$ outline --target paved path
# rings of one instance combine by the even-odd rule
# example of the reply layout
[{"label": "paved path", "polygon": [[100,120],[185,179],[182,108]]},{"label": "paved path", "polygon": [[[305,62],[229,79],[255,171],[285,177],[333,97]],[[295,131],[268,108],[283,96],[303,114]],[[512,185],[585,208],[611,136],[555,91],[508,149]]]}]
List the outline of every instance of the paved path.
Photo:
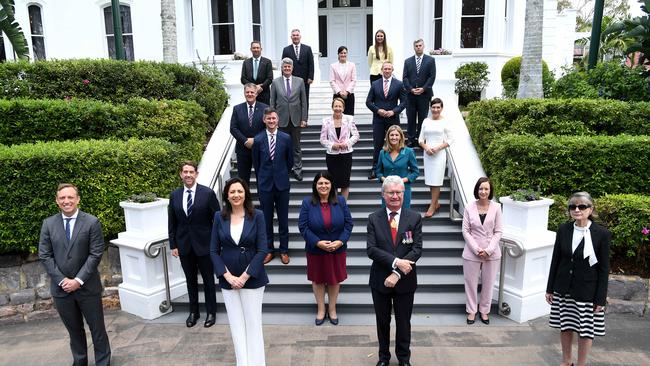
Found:
[{"label": "paved path", "polygon": [[[468,326],[462,324],[463,319],[461,315],[456,319],[460,325],[414,326],[412,341],[412,365],[460,365],[464,366],[495,365],[558,365],[561,358],[558,332],[547,327],[547,318],[541,318],[521,325],[493,316],[495,325],[486,326],[479,324]],[[110,311],[105,314],[113,352],[113,365],[202,365],[236,365],[228,326],[220,324],[208,329],[201,327],[202,323],[189,330],[182,324],[159,321],[145,321],[121,311]],[[350,326],[268,325],[264,327],[267,364],[271,366],[280,365],[332,366],[365,365],[374,366],[377,360],[375,326]],[[67,334],[59,318],[0,327],[0,365],[71,365]],[[650,365],[650,320],[631,315],[614,315],[607,317],[607,335],[594,341],[590,365]],[[345,314],[340,314],[343,322]]]}]

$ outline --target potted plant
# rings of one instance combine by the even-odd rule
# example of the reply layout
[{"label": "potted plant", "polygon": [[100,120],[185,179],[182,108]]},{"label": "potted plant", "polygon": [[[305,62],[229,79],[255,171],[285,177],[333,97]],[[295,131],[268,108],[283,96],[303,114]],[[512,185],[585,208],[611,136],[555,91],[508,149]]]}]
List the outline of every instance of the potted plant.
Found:
[{"label": "potted plant", "polygon": [[500,197],[500,201],[503,207],[503,220],[504,228],[529,234],[543,232],[547,232],[549,207],[555,202],[551,199],[543,198],[538,190],[528,189],[518,189],[508,196]]},{"label": "potted plant", "polygon": [[154,232],[166,233],[167,229],[167,208],[169,200],[160,198],[155,193],[149,192],[131,195],[126,201],[120,202],[120,207],[124,208],[126,231],[130,234],[150,234]]},{"label": "potted plant", "polygon": [[483,89],[488,85],[489,81],[488,76],[489,72],[487,63],[483,62],[471,62],[462,65],[455,71],[454,75],[457,80],[455,84],[455,91],[458,95],[459,99],[459,105],[466,106],[471,102],[480,100]]}]

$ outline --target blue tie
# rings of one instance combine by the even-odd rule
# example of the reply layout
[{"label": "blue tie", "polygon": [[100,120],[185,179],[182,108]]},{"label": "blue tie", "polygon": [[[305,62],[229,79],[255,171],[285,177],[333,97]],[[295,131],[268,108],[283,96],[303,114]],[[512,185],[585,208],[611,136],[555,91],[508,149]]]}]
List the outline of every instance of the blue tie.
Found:
[{"label": "blue tie", "polygon": [[64,220],[66,221],[65,224],[66,237],[68,241],[68,243],[71,239],[71,232],[70,221],[74,219],[72,218],[65,218]]},{"label": "blue tie", "polygon": [[188,195],[187,200],[187,216],[189,217],[191,215],[193,203],[192,195],[192,191],[188,189],[187,191]]},{"label": "blue tie", "polygon": [[257,80],[258,70],[258,59],[254,59],[253,75],[253,79],[256,80]]}]

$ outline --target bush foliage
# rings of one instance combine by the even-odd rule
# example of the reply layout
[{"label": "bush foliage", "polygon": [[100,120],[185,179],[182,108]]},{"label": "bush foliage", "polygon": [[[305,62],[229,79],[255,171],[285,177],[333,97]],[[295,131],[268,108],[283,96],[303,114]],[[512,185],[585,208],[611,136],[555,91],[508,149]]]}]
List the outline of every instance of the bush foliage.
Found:
[{"label": "bush foliage", "polygon": [[178,185],[177,162],[187,159],[199,160],[201,151],[190,151],[183,146],[159,139],[132,139],[127,141],[107,140],[91,140],[24,144],[11,147],[0,145],[0,199],[7,204],[0,212],[0,253],[23,252],[36,252],[42,219],[58,211],[54,198],[57,185],[62,182],[73,182],[79,187],[81,198],[80,208],[98,217],[102,223],[105,237],[114,237],[124,229],[123,212],[118,203],[135,192],[153,192],[162,197],[167,197],[172,188]]},{"label": "bush foliage", "polygon": [[[522,56],[518,56],[512,58],[503,65],[501,72],[501,80],[503,88],[503,93],[506,98],[516,98],[518,87],[520,74],[521,62]],[[542,61],[542,85],[545,97],[550,97],[554,82],[554,77],[552,72],[550,71],[546,62]]]},{"label": "bush foliage", "polygon": [[643,77],[644,67],[630,68],[620,64],[619,62],[611,61],[607,62],[598,63],[594,69],[586,71],[581,71],[574,69],[567,70],[566,74],[557,80],[553,89],[552,97],[559,98],[595,98],[614,99],[626,101],[650,101],[650,88],[649,81]]}]

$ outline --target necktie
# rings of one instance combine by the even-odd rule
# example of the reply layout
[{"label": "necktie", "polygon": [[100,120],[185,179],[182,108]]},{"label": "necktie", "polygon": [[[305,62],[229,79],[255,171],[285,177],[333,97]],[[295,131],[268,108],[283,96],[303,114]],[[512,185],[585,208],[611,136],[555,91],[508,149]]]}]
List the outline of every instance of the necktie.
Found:
[{"label": "necktie", "polygon": [[286,94],[288,98],[291,94],[290,78],[289,80],[289,78],[286,78]]},{"label": "necktie", "polygon": [[295,50],[296,60],[300,59],[299,58],[299,46],[297,45],[295,45]]},{"label": "necktie", "polygon": [[253,74],[253,79],[257,79],[258,71],[258,66],[259,68],[258,61],[259,63],[258,59],[254,59]]},{"label": "necktie", "polygon": [[190,216],[192,212],[193,202],[192,195],[192,191],[188,189],[187,192],[188,193],[187,200],[187,214],[188,218]]},{"label": "necktie", "polygon": [[398,224],[396,220],[395,219],[396,214],[397,216],[397,212],[393,211],[390,214],[389,223],[391,230],[391,234],[393,247],[396,247],[397,241],[396,242],[397,236]]},{"label": "necktie", "polygon": [[275,134],[271,134],[270,145],[270,154],[271,160],[274,160],[275,150]]},{"label": "necktie", "polygon": [[253,113],[253,106],[251,105],[249,105],[249,109],[248,116],[249,126],[252,127]]},{"label": "necktie", "polygon": [[416,73],[419,74],[421,63],[421,57],[417,57],[416,60]]},{"label": "necktie", "polygon": [[389,81],[388,79],[384,79],[384,85],[383,89],[385,98],[387,98],[389,89]]},{"label": "necktie", "polygon": [[70,223],[72,219],[73,218],[65,218],[65,227],[66,237],[68,241],[68,243],[71,239],[71,230]]}]

